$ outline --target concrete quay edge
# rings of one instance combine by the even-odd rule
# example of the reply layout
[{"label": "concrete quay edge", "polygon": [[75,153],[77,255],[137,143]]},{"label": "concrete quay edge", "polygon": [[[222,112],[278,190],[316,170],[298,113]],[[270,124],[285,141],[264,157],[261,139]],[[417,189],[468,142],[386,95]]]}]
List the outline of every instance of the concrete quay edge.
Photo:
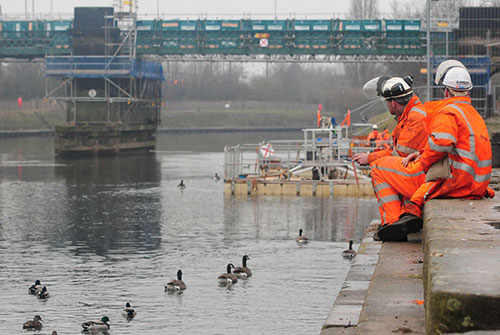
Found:
[{"label": "concrete quay edge", "polygon": [[431,200],[425,205],[424,216],[423,244],[425,257],[424,262],[424,283],[426,307],[426,326],[428,334],[455,333],[486,331],[500,332],[500,200],[498,196],[493,199],[472,200],[464,199],[447,199]]}]

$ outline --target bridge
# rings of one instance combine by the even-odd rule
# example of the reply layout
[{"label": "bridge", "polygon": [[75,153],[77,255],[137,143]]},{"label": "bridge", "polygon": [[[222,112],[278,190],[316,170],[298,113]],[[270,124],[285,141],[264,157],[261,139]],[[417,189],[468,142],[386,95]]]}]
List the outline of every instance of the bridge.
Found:
[{"label": "bridge", "polygon": [[[368,61],[387,62],[406,62],[425,61],[426,50],[426,35],[419,20],[347,20],[335,19],[313,20],[241,20],[136,20],[136,56],[159,56],[169,60],[274,61],[291,61],[358,62]],[[70,55],[74,53],[73,41],[77,37],[74,33],[72,20],[49,21],[0,21],[0,58],[33,59],[47,56]],[[440,44],[434,44],[433,53],[452,55],[456,53],[455,47],[446,49]],[[440,38],[438,32],[432,32],[434,38]],[[110,33],[119,27],[114,26],[108,29]]]}]

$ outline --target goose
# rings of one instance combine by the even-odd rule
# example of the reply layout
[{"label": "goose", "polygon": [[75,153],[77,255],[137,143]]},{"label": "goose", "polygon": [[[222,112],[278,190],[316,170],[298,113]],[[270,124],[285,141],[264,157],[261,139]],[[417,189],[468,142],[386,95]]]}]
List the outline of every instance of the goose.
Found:
[{"label": "goose", "polygon": [[216,172],[215,175],[211,178],[215,181],[219,181],[220,179],[220,177]]},{"label": "goose", "polygon": [[109,323],[109,319],[107,316],[103,316],[100,321],[89,321],[82,323],[83,331],[86,332],[99,332],[108,331],[110,327]]},{"label": "goose", "polygon": [[302,235],[303,231],[302,229],[299,229],[299,235],[296,239],[296,242],[301,243],[308,243],[309,239],[306,237]]},{"label": "goose", "polygon": [[40,299],[48,299],[50,297],[50,293],[49,292],[45,286],[44,285],[41,291],[37,293],[37,298]]},{"label": "goose", "polygon": [[230,262],[227,266],[227,273],[221,274],[218,278],[218,283],[221,285],[229,285],[237,283],[238,279],[237,276],[231,273],[231,268],[234,268],[234,265],[231,263]]},{"label": "goose", "polygon": [[246,278],[252,276],[252,272],[251,271],[247,266],[247,260],[251,259],[250,258],[248,255],[244,255],[242,259],[242,267],[238,267],[234,268],[233,273],[234,274],[238,277],[241,278]]},{"label": "goose", "polygon": [[34,284],[29,287],[28,292],[30,294],[35,295],[39,292],[40,292],[42,288],[40,280],[36,280]]},{"label": "goose", "polygon": [[179,184],[176,186],[181,189],[187,188],[186,187],[186,186],[183,181],[182,179]]},{"label": "goose", "polygon": [[24,323],[23,325],[23,329],[37,330],[41,330],[41,329],[43,326],[42,321],[43,321],[40,315],[35,315],[33,319],[34,320],[29,320]]},{"label": "goose", "polygon": [[345,258],[352,258],[356,256],[356,251],[352,249],[353,242],[351,239],[349,242],[349,249],[342,252],[342,256]]},{"label": "goose", "polygon": [[165,290],[176,291],[182,291],[186,289],[186,286],[182,279],[182,276],[183,272],[179,269],[177,272],[177,280],[172,280],[165,285]]},{"label": "goose", "polygon": [[136,316],[136,312],[134,308],[132,308],[129,302],[127,302],[124,309],[122,311],[122,316],[128,318],[126,319],[131,319]]}]

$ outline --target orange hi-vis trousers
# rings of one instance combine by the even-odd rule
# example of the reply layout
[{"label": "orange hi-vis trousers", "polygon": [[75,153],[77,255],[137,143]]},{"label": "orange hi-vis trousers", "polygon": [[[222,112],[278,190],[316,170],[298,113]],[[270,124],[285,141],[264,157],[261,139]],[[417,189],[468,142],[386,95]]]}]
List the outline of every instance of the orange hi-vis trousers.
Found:
[{"label": "orange hi-vis trousers", "polygon": [[410,162],[406,168],[401,163],[404,157],[391,156],[387,156],[376,160],[370,165],[372,177],[373,188],[379,204],[379,210],[381,217],[381,225],[391,224],[399,220],[404,205],[425,181],[425,175],[423,168],[419,162]]}]

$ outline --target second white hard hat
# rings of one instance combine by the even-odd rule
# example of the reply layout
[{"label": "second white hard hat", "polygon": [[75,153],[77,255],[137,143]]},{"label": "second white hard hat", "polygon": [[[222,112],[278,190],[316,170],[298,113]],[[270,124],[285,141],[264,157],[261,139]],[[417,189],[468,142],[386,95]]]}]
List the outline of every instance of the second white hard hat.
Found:
[{"label": "second white hard hat", "polygon": [[466,91],[471,90],[473,86],[471,78],[469,72],[464,68],[459,67],[455,67],[448,70],[443,79],[442,84],[446,87],[458,91]]},{"label": "second white hard hat", "polygon": [[378,128],[378,127],[375,123],[372,127],[373,130],[377,130]]},{"label": "second white hard hat", "polygon": [[446,73],[452,68],[456,68],[457,67],[466,69],[466,68],[460,61],[451,59],[452,60],[447,60],[440,63],[436,71],[435,80],[435,84],[438,85],[442,85],[442,82]]}]

